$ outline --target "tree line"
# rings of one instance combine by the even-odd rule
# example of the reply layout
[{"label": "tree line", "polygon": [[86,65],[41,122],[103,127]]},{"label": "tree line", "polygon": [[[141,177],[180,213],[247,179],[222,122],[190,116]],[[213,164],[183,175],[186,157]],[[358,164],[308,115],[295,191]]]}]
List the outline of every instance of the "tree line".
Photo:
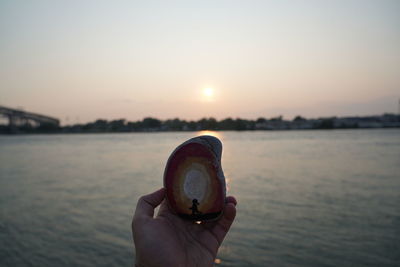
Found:
[{"label": "tree line", "polygon": [[93,122],[63,126],[58,126],[50,124],[43,124],[35,126],[28,123],[15,126],[11,129],[5,125],[0,126],[0,133],[96,133],[119,132],[148,132],[171,131],[196,131],[207,130],[224,131],[229,130],[233,131],[256,130],[278,130],[301,129],[326,129],[349,128],[373,128],[400,127],[400,115],[392,114],[385,114],[377,116],[351,117],[333,117],[313,119],[307,119],[301,116],[297,116],[292,120],[284,120],[282,116],[273,117],[269,119],[262,117],[253,120],[238,118],[227,118],[220,120],[210,117],[197,120],[182,120],[178,118],[162,120],[152,117],[147,117],[141,120],[135,121],[128,121],[124,119],[111,120],[99,119]]}]

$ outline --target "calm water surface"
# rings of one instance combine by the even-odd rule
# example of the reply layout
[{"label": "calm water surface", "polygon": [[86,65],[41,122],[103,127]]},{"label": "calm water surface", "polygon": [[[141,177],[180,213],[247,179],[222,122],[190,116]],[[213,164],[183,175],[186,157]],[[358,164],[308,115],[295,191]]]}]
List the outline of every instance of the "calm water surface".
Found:
[{"label": "calm water surface", "polygon": [[[399,266],[400,258],[400,129],[376,130],[294,131],[270,132],[219,132],[224,145],[223,166],[228,181],[229,193],[239,199],[237,219],[219,251],[220,266]],[[154,133],[148,134],[44,135],[0,136],[0,266],[132,266],[134,257],[130,226],[132,214],[138,197],[161,187],[163,170],[168,156],[177,145],[199,133]]]}]

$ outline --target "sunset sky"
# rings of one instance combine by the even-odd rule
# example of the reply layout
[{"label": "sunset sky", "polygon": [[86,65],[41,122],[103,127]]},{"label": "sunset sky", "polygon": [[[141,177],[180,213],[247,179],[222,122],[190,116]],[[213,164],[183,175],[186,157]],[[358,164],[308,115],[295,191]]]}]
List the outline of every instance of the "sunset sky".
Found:
[{"label": "sunset sky", "polygon": [[144,117],[195,119],[212,116],[218,119],[229,117],[255,118],[281,115],[289,119],[298,114],[308,117],[382,114],[386,112],[397,112],[400,93],[400,1],[180,1],[4,1],[0,1],[0,105],[46,114],[60,118],[63,124],[92,121],[98,118],[138,120]]}]

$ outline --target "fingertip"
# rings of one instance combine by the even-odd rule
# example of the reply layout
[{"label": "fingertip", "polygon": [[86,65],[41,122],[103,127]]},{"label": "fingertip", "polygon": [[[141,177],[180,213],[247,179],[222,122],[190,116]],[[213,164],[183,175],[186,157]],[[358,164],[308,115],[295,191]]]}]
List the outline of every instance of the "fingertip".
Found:
[{"label": "fingertip", "polygon": [[235,197],[231,196],[227,196],[229,197],[226,197],[226,203],[231,203],[235,205],[236,206],[237,205],[237,201]]},{"label": "fingertip", "polygon": [[224,212],[224,216],[227,220],[232,221],[233,221],[236,215],[236,208],[234,203],[230,202],[226,204]]}]

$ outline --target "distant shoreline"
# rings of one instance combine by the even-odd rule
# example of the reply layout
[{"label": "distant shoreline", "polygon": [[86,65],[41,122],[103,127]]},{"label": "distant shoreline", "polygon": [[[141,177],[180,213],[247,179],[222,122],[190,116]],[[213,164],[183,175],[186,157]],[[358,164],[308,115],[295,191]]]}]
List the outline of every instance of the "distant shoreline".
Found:
[{"label": "distant shoreline", "polygon": [[[321,129],[294,129],[272,130],[203,130],[195,131],[197,130],[189,131],[143,131],[121,132],[28,132],[30,133],[24,132],[10,133],[0,132],[0,136],[10,136],[33,135],[88,135],[93,134],[91,135],[124,134],[144,134],[179,133],[186,133],[203,132],[201,131],[208,132],[239,132],[237,133],[244,132],[281,132],[304,131],[310,131],[308,132],[317,131],[328,131],[326,132],[337,130],[361,130],[359,131],[368,130],[381,130],[400,129],[400,127],[384,127],[380,128],[343,128]],[[207,135],[207,133],[204,134]]]},{"label": "distant shoreline", "polygon": [[17,125],[0,125],[0,134],[39,134],[43,133],[54,134],[94,133],[118,133],[141,132],[179,132],[214,131],[258,131],[315,130],[346,129],[398,128],[400,128],[400,115],[392,114],[383,114],[383,115],[356,117],[333,117],[313,119],[307,119],[297,115],[293,120],[284,120],[282,116],[267,119],[261,117],[255,120],[250,120],[238,118],[234,119],[228,118],[218,121],[214,118],[204,118],[197,121],[189,121],[177,119],[161,120],[155,118],[147,117],[140,121],[130,122],[123,119],[109,121],[101,119],[89,123],[60,126],[52,124],[43,124],[36,126],[28,123]]}]

